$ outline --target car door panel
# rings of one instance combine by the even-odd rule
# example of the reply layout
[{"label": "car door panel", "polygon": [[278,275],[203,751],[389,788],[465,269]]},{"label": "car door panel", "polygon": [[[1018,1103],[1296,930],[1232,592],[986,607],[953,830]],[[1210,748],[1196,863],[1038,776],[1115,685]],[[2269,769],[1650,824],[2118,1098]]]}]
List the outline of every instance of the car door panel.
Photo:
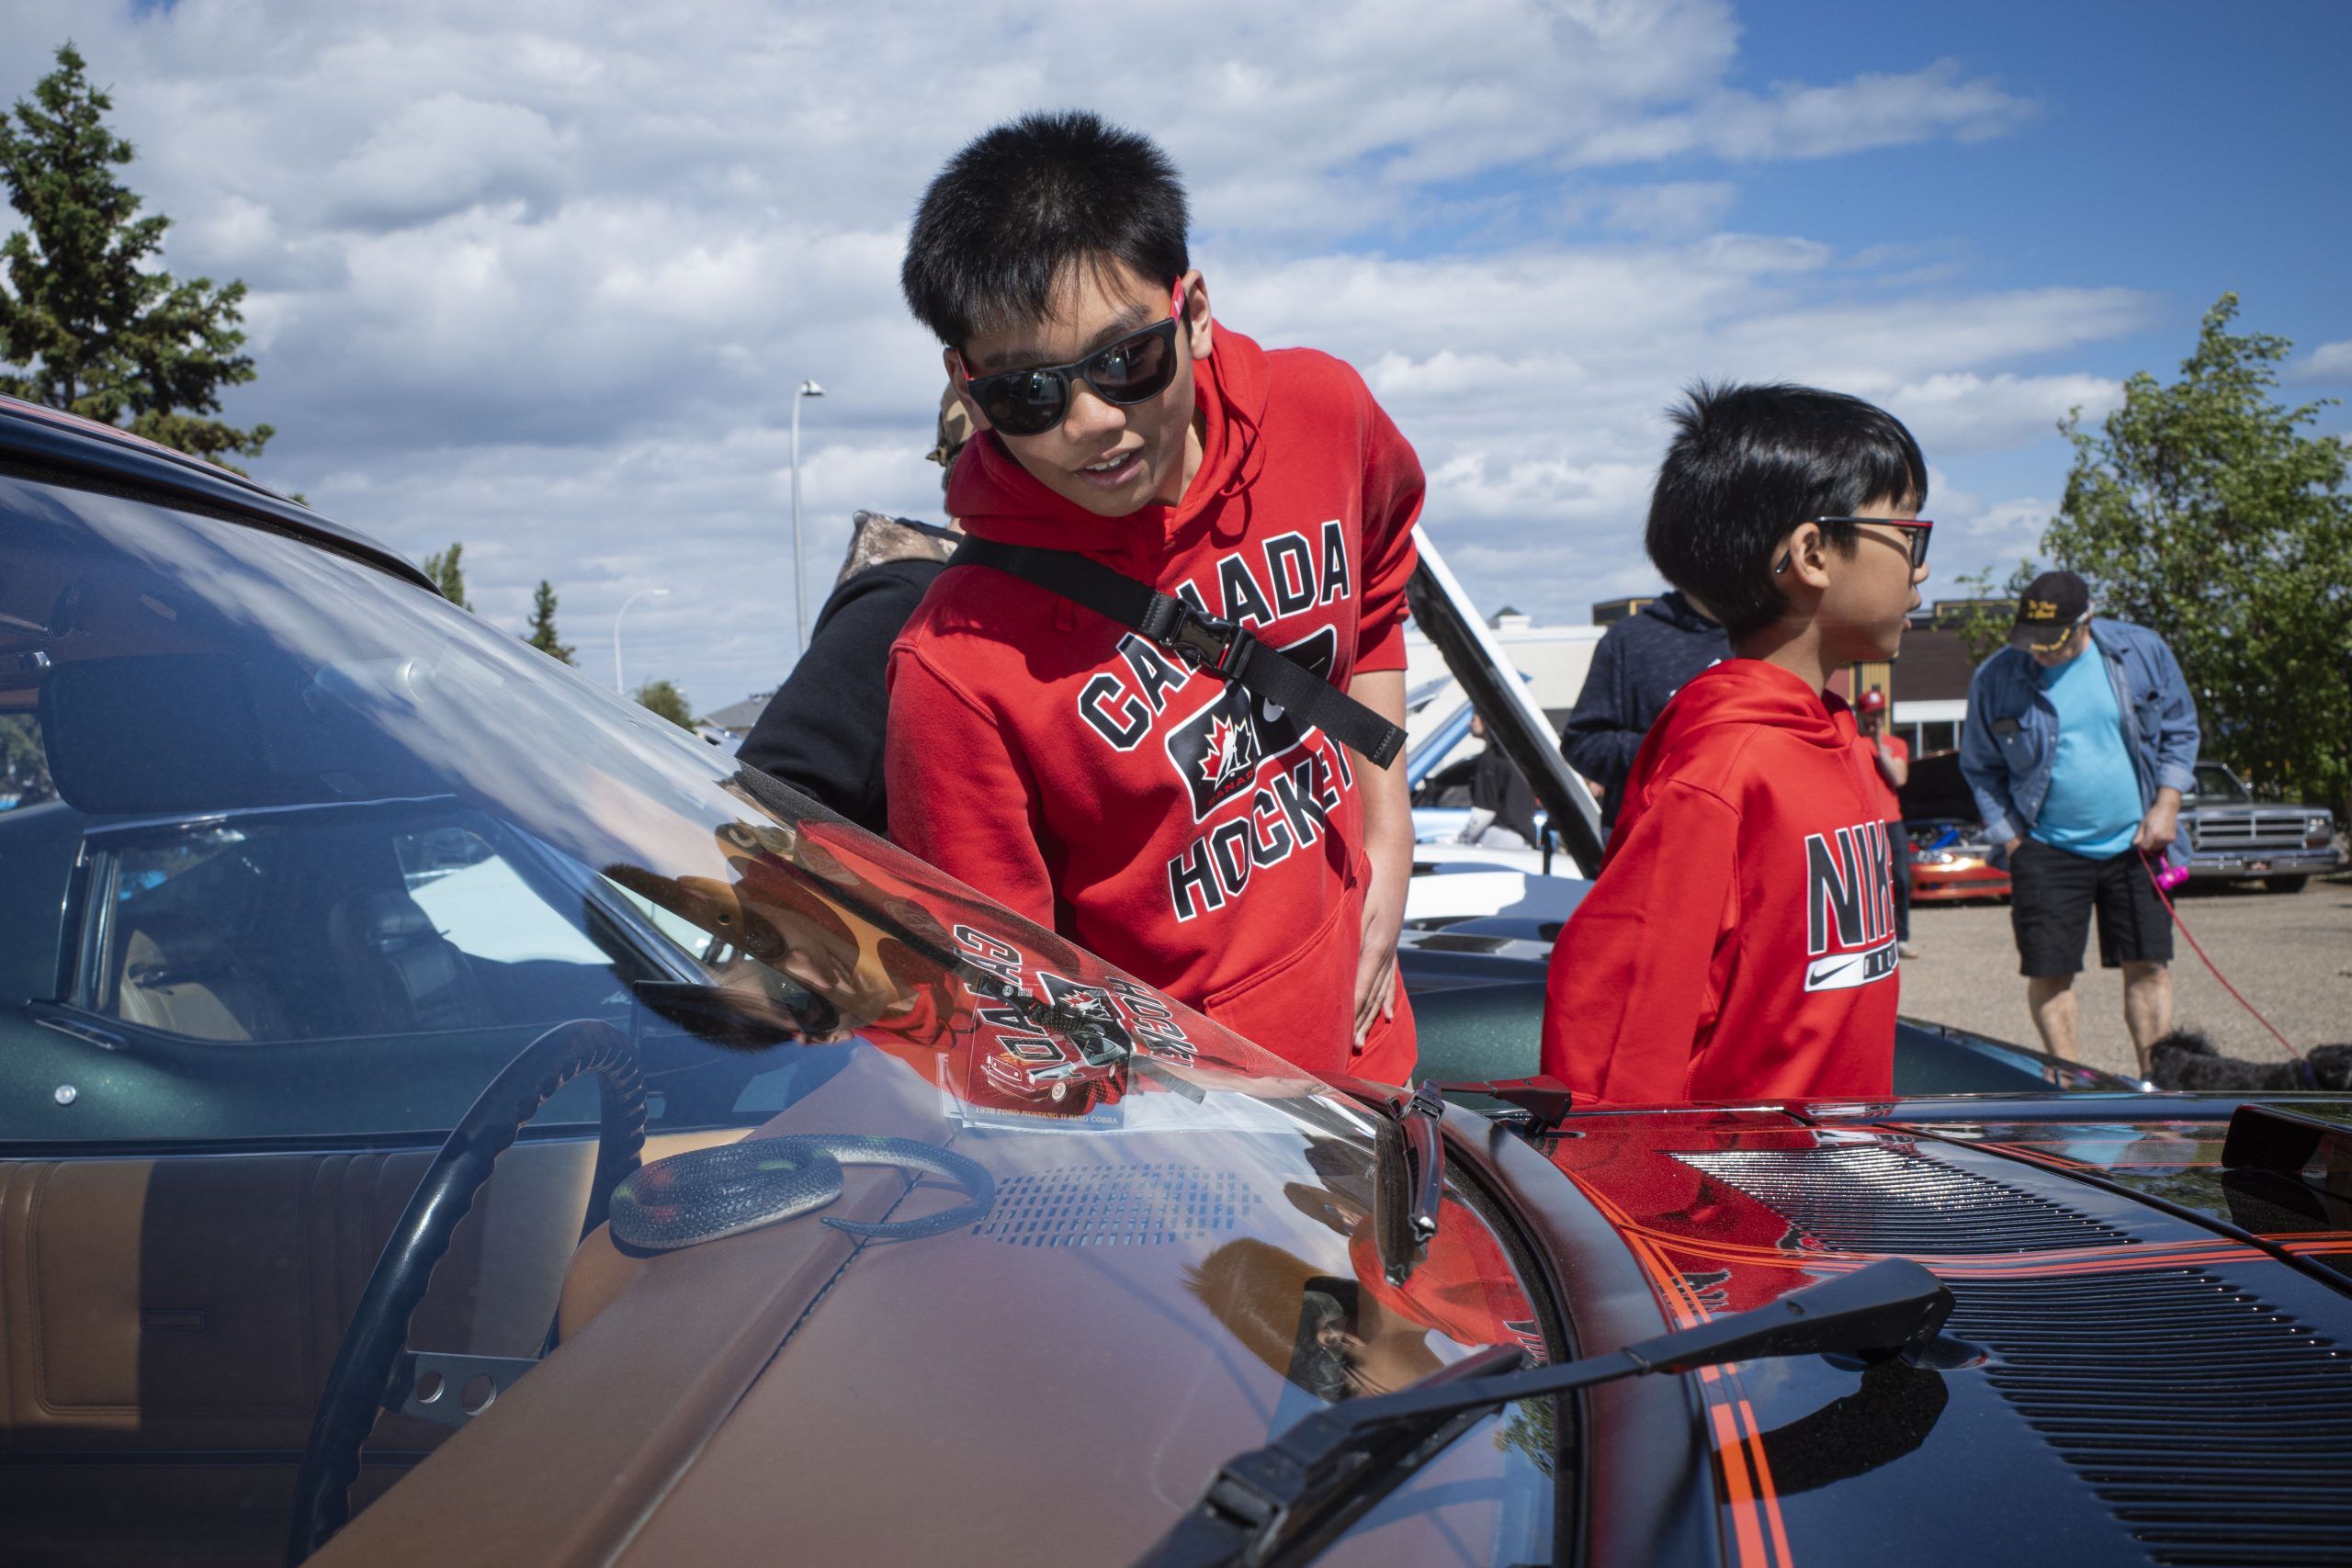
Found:
[{"label": "car door panel", "polygon": [[[413,1149],[97,1158],[0,1162],[0,1453],[299,1450],[343,1333],[384,1242],[435,1151]],[[413,1345],[476,1354],[534,1355],[547,1331],[579,1233],[594,1157],[590,1140],[529,1140],[511,1149],[457,1235],[415,1318]],[[446,1430],[424,1421],[386,1416],[373,1439],[379,1448],[429,1450]],[[736,1128],[650,1139],[649,1158],[739,1136]]]}]

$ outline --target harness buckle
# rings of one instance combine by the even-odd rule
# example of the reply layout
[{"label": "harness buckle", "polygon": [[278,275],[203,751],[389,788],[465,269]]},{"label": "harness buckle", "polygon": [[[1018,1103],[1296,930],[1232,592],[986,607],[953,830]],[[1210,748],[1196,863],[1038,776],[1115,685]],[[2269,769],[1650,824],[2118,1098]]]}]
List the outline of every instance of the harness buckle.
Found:
[{"label": "harness buckle", "polygon": [[1205,670],[1219,675],[1229,675],[1235,650],[1250,636],[1247,627],[1232,620],[1194,610],[1187,603],[1182,608],[1175,626],[1162,643],[1195,670]]}]

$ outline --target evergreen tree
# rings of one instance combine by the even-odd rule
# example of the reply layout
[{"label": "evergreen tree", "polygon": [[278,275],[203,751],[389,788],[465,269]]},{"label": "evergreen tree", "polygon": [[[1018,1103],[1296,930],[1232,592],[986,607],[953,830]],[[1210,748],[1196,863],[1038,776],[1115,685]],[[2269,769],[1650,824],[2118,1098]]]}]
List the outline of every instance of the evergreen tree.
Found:
[{"label": "evergreen tree", "polygon": [[242,282],[216,286],[207,277],[180,282],[157,266],[169,218],[138,215],[142,200],[116,177],[115,169],[132,161],[133,148],[105,126],[112,100],[85,77],[85,62],[70,42],[57,50],[57,67],[14,106],[15,124],[0,113],[0,173],[22,225],[0,243],[6,285],[0,288],[0,359],[17,372],[0,374],[0,391],[111,424],[227,467],[229,455],[256,456],[275,432],[266,423],[241,430],[217,420],[222,389],[254,380],[253,358],[242,352]]},{"label": "evergreen tree", "polygon": [[558,638],[555,621],[558,600],[549,581],[542,579],[535,592],[532,616],[526,641],[565,664],[575,664],[573,646],[561,643]]},{"label": "evergreen tree", "polygon": [[428,555],[424,563],[424,570],[445,598],[469,612],[474,608],[468,598],[461,563],[463,542],[453,542],[447,549]]},{"label": "evergreen tree", "polygon": [[662,679],[644,682],[635,693],[636,702],[690,732],[695,727],[688,698],[672,681]]}]

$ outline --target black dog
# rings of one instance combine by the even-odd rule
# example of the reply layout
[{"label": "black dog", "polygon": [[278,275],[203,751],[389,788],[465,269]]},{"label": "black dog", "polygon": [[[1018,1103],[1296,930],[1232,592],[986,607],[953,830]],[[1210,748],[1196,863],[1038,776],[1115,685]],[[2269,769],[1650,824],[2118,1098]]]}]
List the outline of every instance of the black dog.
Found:
[{"label": "black dog", "polygon": [[2159,1089],[2220,1092],[2319,1090],[2337,1093],[2352,1089],[2352,1044],[2330,1044],[2312,1047],[2303,1060],[2256,1064],[2221,1055],[2200,1032],[2177,1030],[2160,1038],[2151,1048],[2152,1079]]}]

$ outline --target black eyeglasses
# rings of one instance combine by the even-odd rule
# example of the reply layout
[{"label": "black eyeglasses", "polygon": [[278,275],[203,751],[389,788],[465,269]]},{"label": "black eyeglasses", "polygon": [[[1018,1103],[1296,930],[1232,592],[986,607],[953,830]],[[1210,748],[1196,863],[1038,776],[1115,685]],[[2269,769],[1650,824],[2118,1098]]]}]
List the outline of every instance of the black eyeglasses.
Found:
[{"label": "black eyeglasses", "polygon": [[1811,520],[1820,525],[1881,525],[1906,531],[1909,562],[1915,570],[1926,564],[1933,523],[1929,520],[1845,516],[1818,518]]},{"label": "black eyeglasses", "polygon": [[957,365],[966,376],[965,389],[1001,434],[1031,437],[1051,431],[1066,418],[1072,398],[1072,382],[1082,379],[1104,401],[1122,407],[1142,403],[1163,393],[1173,383],[1179,365],[1176,343],[1182,317],[1183,289],[1180,283],[1173,291],[1170,318],[1119,339],[1079,361],[1062,365],[1035,367],[972,378],[957,350]]},{"label": "black eyeglasses", "polygon": [[[1859,526],[1875,525],[1906,531],[1906,545],[1910,568],[1916,571],[1926,564],[1933,523],[1929,520],[1847,516],[1825,516],[1806,520],[1820,526],[1843,525]],[[1784,572],[1791,563],[1791,556],[1786,551],[1773,570],[1775,575]]]}]

